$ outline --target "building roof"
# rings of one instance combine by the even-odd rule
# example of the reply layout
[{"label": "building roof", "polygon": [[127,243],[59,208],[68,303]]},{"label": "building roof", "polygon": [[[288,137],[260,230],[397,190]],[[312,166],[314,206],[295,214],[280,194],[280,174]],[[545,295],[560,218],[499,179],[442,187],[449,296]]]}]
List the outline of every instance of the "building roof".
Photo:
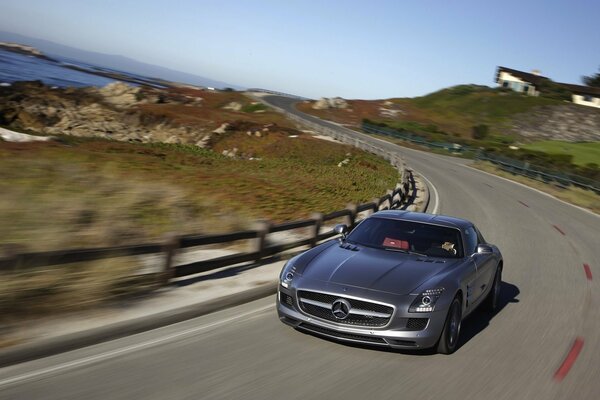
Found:
[{"label": "building roof", "polygon": [[544,81],[548,81],[550,79],[543,76],[516,70],[500,66],[497,68],[496,81],[497,83],[501,72],[506,72],[527,82],[534,84],[538,84]]},{"label": "building roof", "polygon": [[[500,72],[506,72],[522,80],[530,83],[534,85],[538,85],[545,81],[551,81],[547,77],[500,66],[498,66],[496,77],[496,82],[499,81]],[[577,94],[590,95],[600,97],[600,88],[588,86],[571,84],[566,83],[554,82],[563,87],[572,93]]]},{"label": "building roof", "polygon": [[600,97],[600,87],[594,87],[590,86],[578,85],[563,83],[558,83],[567,89],[568,90],[575,94],[591,95],[593,96]]}]

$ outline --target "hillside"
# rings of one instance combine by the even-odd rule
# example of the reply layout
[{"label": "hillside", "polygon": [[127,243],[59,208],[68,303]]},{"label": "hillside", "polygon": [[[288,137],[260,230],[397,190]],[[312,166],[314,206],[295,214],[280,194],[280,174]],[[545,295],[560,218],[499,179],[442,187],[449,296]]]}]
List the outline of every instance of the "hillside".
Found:
[{"label": "hillside", "polygon": [[398,172],[387,161],[349,146],[320,139],[298,130],[292,122],[239,92],[140,88],[117,83],[101,88],[51,88],[35,81],[0,88],[0,124],[13,130],[54,136],[53,141],[24,143],[0,142],[0,226],[0,257],[6,246],[16,245],[29,251],[135,243],[159,239],[167,233],[212,233],[248,228],[255,219],[278,221],[299,219],[317,211],[328,212],[343,208],[350,202],[364,202],[381,195],[397,184]]},{"label": "hillside", "polygon": [[[474,85],[460,85],[438,91],[422,97],[367,101],[363,100],[349,100],[347,108],[312,109],[314,103],[306,102],[299,105],[299,110],[340,123],[356,127],[365,119],[385,123],[390,126],[428,135],[438,140],[449,140],[453,137],[471,138],[474,125],[488,125],[490,134],[503,136],[571,140],[600,140],[600,111],[589,107],[579,106],[548,98],[527,96],[505,89]],[[541,121],[554,121],[543,125]]]}]

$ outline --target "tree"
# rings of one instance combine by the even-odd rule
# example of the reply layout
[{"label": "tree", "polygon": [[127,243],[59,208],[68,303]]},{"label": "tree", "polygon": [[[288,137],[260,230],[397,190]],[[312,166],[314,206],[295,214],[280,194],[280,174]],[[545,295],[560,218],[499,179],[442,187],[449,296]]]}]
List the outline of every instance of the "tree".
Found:
[{"label": "tree", "polygon": [[[588,76],[583,76],[582,79],[583,83],[588,86],[595,87],[600,87],[600,72],[592,75]],[[600,67],[599,66],[599,71],[600,71]]]}]

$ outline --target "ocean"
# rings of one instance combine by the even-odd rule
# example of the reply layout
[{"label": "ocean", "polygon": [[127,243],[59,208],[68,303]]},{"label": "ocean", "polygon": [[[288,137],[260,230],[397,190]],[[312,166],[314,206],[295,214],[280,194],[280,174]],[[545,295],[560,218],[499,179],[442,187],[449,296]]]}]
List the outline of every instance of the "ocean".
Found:
[{"label": "ocean", "polygon": [[67,68],[65,65],[74,65],[88,69],[95,69],[105,71],[112,71],[107,69],[102,69],[86,64],[64,59],[56,62],[0,49],[0,83],[8,84],[18,81],[24,81],[39,80],[48,85],[63,87],[104,86],[109,83],[117,80]]}]

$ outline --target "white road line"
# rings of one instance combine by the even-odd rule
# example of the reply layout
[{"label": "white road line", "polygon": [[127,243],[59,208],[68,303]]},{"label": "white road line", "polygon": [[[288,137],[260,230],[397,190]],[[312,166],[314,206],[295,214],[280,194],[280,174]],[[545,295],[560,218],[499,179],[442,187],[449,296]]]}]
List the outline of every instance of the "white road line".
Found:
[{"label": "white road line", "polygon": [[595,213],[592,211],[582,207],[569,203],[539,189],[528,186],[525,184],[500,176],[478,169],[469,165],[460,165],[464,167],[470,169],[474,171],[488,175],[514,184],[531,190],[562,203],[583,211],[596,217],[600,217],[600,215]]},{"label": "white road line", "polygon": [[432,190],[434,194],[435,200],[435,205],[432,211],[430,212],[433,214],[437,214],[439,210],[439,195],[435,185],[421,173],[420,172],[420,177],[424,179]]},{"label": "white road line", "polygon": [[68,362],[45,368],[2,380],[0,380],[0,388],[10,385],[38,378],[58,372],[71,369],[98,362],[104,360],[117,357],[124,354],[155,346],[176,339],[235,321],[244,319],[245,318],[249,319],[254,318],[253,314],[257,314],[268,309],[274,308],[273,304],[266,306],[232,317],[208,324],[192,328],[156,339],[150,340],[133,345]]}]

